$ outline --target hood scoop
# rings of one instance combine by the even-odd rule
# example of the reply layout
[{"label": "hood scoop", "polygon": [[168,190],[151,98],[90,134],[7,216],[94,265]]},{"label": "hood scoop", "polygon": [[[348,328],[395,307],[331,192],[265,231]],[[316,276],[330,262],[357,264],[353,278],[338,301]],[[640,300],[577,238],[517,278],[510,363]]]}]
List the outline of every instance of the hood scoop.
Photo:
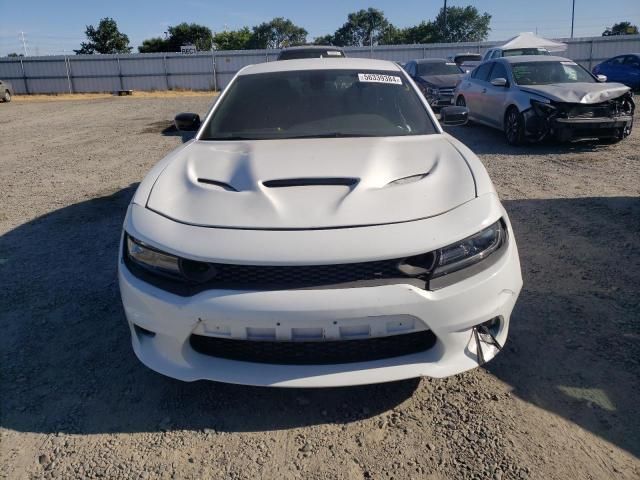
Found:
[{"label": "hood scoop", "polygon": [[356,178],[346,177],[325,177],[323,178],[295,178],[270,180],[262,182],[265,187],[272,188],[300,187],[301,186],[341,186],[354,187],[360,180]]},{"label": "hood scoop", "polygon": [[158,178],[147,201],[147,208],[167,217],[186,224],[222,228],[298,230],[357,227],[404,222],[435,216],[459,206],[475,197],[475,182],[466,161],[445,136],[435,134],[400,137],[317,139],[295,139],[279,141],[229,142],[196,141],[190,144],[169,164]]},{"label": "hood scoop", "polygon": [[[416,182],[422,180],[428,176],[432,172],[427,172],[421,174],[413,175],[399,178],[390,182],[385,186],[401,185]],[[435,166],[434,169],[435,171]]]},{"label": "hood scoop", "polygon": [[224,182],[219,181],[205,178],[197,178],[197,181],[204,184],[216,186],[222,188],[222,189],[227,191],[238,192],[238,190],[232,186]]}]

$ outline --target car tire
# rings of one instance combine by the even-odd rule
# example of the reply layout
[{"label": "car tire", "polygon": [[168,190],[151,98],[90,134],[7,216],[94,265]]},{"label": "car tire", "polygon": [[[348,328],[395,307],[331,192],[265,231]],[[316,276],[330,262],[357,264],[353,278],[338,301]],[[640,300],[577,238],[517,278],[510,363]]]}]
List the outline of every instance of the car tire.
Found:
[{"label": "car tire", "polygon": [[524,144],[524,117],[515,106],[507,108],[504,119],[504,131],[506,140],[509,145],[517,146]]},{"label": "car tire", "polygon": [[[463,95],[459,95],[456,99],[455,104],[455,106],[459,106],[466,107],[466,101]],[[466,126],[470,126],[472,122],[473,121],[469,120],[463,125]]]},{"label": "car tire", "polygon": [[9,91],[10,90],[5,90],[5,91],[2,98],[4,102],[10,102],[11,100],[11,95]]}]

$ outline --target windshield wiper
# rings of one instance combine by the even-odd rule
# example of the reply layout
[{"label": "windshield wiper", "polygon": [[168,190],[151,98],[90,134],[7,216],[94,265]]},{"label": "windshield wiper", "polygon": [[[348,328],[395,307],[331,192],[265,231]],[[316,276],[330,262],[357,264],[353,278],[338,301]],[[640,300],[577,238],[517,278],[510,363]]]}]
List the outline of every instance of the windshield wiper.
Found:
[{"label": "windshield wiper", "polygon": [[204,138],[200,140],[211,141],[224,141],[247,140],[245,141],[254,140],[273,140],[296,139],[321,138],[341,138],[364,137],[375,137],[381,135],[355,133],[331,132],[330,133],[310,134],[301,135],[273,136],[263,136],[253,137],[238,135],[220,136]]},{"label": "windshield wiper", "polygon": [[374,134],[354,133],[332,132],[327,133],[299,135],[295,135],[283,137],[288,139],[309,138],[342,138],[365,137],[372,137],[379,136]]}]

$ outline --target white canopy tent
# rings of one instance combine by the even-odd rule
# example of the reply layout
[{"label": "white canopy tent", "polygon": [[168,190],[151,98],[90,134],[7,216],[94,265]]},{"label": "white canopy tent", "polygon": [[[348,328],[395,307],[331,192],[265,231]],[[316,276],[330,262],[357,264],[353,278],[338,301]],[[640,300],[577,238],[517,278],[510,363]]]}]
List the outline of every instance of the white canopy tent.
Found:
[{"label": "white canopy tent", "polygon": [[504,50],[526,48],[544,48],[551,52],[557,52],[566,50],[568,46],[564,43],[558,42],[540,37],[531,32],[524,32],[509,40],[505,44],[498,47]]}]

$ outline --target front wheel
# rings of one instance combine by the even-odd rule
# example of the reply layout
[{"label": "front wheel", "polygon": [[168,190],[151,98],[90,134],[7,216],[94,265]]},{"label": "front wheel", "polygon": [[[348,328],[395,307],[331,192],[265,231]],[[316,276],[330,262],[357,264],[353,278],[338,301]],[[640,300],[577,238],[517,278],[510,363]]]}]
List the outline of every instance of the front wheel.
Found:
[{"label": "front wheel", "polygon": [[511,107],[506,112],[504,124],[504,131],[506,140],[508,144],[516,146],[518,145],[522,145],[524,141],[524,120],[522,115],[516,107]]},{"label": "front wheel", "polygon": [[[467,107],[465,98],[461,95],[459,95],[456,100],[455,103],[456,106]],[[466,126],[471,126],[471,120],[469,120],[463,125]]]},{"label": "front wheel", "polygon": [[9,91],[7,90],[5,90],[3,97],[2,96],[4,102],[10,102],[11,100],[11,95]]}]

